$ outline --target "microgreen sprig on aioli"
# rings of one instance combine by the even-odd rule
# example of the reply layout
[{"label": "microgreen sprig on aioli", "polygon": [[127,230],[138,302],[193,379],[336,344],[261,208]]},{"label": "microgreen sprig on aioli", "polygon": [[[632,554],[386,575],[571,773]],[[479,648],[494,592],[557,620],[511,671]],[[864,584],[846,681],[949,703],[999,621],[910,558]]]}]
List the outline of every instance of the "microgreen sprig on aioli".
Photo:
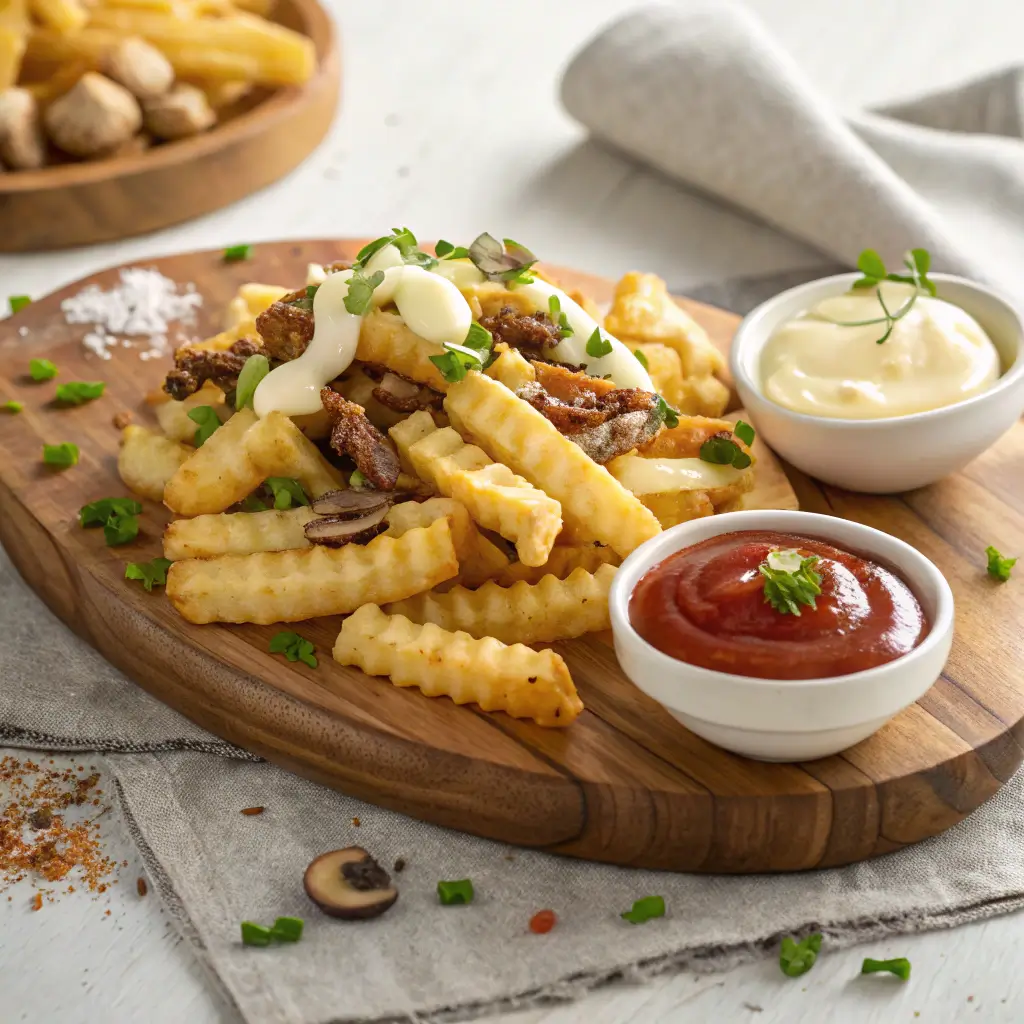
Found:
[{"label": "microgreen sprig on aioli", "polygon": [[[865,249],[858,258],[857,267],[863,276],[852,283],[855,290],[875,288],[878,301],[882,308],[884,316],[858,321],[842,321],[827,319],[835,325],[852,327],[875,325],[884,325],[884,333],[875,342],[880,345],[888,340],[896,323],[910,312],[919,296],[924,293],[935,296],[936,286],[927,276],[930,266],[930,254],[926,249],[914,248],[906,254],[903,262],[909,273],[903,274],[888,272],[883,260],[875,250]],[[881,288],[882,282],[887,280],[914,285],[914,292],[894,313],[887,308]]]},{"label": "microgreen sprig on aioli", "polygon": [[780,613],[801,616],[800,605],[816,608],[816,598],[821,592],[821,576],[811,567],[819,561],[818,556],[802,556],[797,549],[771,550],[766,559],[758,568],[764,579],[764,600]]}]

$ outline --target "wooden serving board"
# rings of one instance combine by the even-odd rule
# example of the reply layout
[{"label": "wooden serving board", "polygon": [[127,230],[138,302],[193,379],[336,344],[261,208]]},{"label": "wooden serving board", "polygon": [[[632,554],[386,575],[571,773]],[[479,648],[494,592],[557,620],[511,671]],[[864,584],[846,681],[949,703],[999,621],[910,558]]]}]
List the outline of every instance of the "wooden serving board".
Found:
[{"label": "wooden serving board", "polygon": [[[114,468],[119,437],[111,418],[125,408],[144,418],[143,394],[157,387],[165,365],[140,361],[135,350],[119,348],[110,363],[86,357],[79,342],[85,329],[64,325],[58,303],[80,283],[27,307],[0,327],[0,402],[14,398],[26,404],[21,415],[0,414],[0,538],[26,580],[64,621],[149,692],[222,737],[310,778],[372,802],[439,824],[548,851],[628,865],[706,872],[783,871],[844,864],[899,848],[947,829],[993,795],[1021,763],[1024,668],[1021,579],[999,586],[985,577],[983,550],[989,542],[1012,554],[1024,551],[1024,425],[956,477],[902,497],[864,497],[826,488],[791,472],[802,507],[857,519],[908,540],[935,561],[950,580],[957,599],[957,636],[946,672],[927,695],[871,738],[841,755],[802,765],[765,765],[724,752],[684,729],[622,676],[606,638],[592,637],[559,645],[588,709],[568,730],[551,730],[420,695],[334,664],[329,655],[340,623],[325,619],[298,627],[317,644],[321,664],[316,671],[266,653],[273,627],[193,626],[177,617],[162,594],[123,581],[124,564],[157,556],[167,512],[147,501],[138,542],[108,549],[100,531],[80,529],[75,513],[87,501],[125,493]],[[292,284],[303,281],[306,263],[350,256],[354,244],[312,242],[258,246],[253,262],[224,266],[215,252],[156,260],[161,271],[180,282],[193,281],[206,298],[203,328],[215,330],[225,303],[246,279]],[[54,383],[33,384],[22,373],[30,356],[48,356],[61,368],[59,380],[106,379],[107,395],[82,407],[58,410],[50,402]],[[770,455],[762,452],[760,505],[791,506],[792,493]],[[40,444],[69,440],[81,445],[81,463],[66,471],[51,471],[40,462]],[[717,310],[684,302],[726,348],[737,318]],[[564,271],[563,280],[607,301],[610,282]],[[113,269],[88,279],[106,288],[117,278]]]},{"label": "wooden serving board", "polygon": [[212,130],[184,140],[162,144],[141,153],[93,161],[67,163],[34,170],[0,174],[0,252],[21,252],[93,244],[148,233],[217,210],[271,184],[298,166],[320,144],[330,125],[339,100],[340,60],[330,18],[316,0],[277,0],[268,17],[313,39],[319,64],[313,77],[302,86],[255,90],[234,106],[220,112],[220,123]]}]

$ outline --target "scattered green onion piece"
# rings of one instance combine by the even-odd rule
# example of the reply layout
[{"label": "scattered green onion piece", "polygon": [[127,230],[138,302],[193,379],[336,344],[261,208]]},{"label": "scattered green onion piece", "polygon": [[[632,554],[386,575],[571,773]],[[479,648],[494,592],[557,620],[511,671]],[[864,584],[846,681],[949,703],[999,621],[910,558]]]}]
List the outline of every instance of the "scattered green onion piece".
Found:
[{"label": "scattered green onion piece", "polygon": [[155,585],[166,585],[167,572],[173,561],[162,557],[158,557],[147,563],[127,563],[125,571],[125,579],[141,581],[146,591],[150,593]]},{"label": "scattered green onion piece", "polygon": [[661,395],[656,395],[657,403],[656,407],[666,428],[672,429],[679,425],[679,414],[677,410],[670,406],[667,402]]},{"label": "scattered green onion piece", "polygon": [[471,324],[463,345],[475,351],[489,350],[492,346],[493,342],[493,337],[489,331],[476,321]]},{"label": "scattered green onion piece", "polygon": [[771,550],[765,561],[759,565],[759,571],[764,578],[764,601],[781,613],[801,616],[800,605],[816,608],[816,598],[821,592],[821,576],[811,567],[819,561],[818,556],[802,556],[797,549]]},{"label": "scattered green onion piece", "polygon": [[237,262],[249,260],[253,252],[253,246],[250,244],[241,244],[226,248],[223,253],[223,262]]},{"label": "scattered green onion piece", "polygon": [[15,295],[8,298],[11,314],[15,314],[25,307],[31,304],[31,298],[26,295]]},{"label": "scattered green onion piece", "polygon": [[246,407],[252,407],[255,390],[264,377],[270,372],[270,365],[267,356],[259,352],[248,357],[239,374],[235,391],[235,409],[239,410]]},{"label": "scattered green onion piece", "polygon": [[303,919],[292,917],[278,917],[270,930],[273,937],[279,941],[292,942],[298,942],[302,937],[304,926]]},{"label": "scattered green onion piece", "polygon": [[315,647],[312,642],[292,631],[282,631],[277,633],[272,637],[268,648],[270,653],[282,654],[291,662],[301,661],[309,667],[318,668],[318,660],[315,656]]},{"label": "scattered green onion piece", "polygon": [[599,358],[607,355],[612,352],[613,347],[610,341],[603,337],[600,327],[596,327],[586,344],[586,354],[593,358]]},{"label": "scattered green onion piece", "polygon": [[291,478],[275,477],[269,477],[265,482],[266,487],[270,490],[274,498],[274,508],[278,510],[286,510],[293,507],[309,505],[309,500],[305,493],[302,484],[297,480]]},{"label": "scattered green onion piece", "polygon": [[1012,570],[1019,558],[1013,557],[1004,557],[995,547],[990,545],[986,548],[987,564],[987,571],[989,576],[1001,582],[1009,581]]},{"label": "scattered green onion piece", "polygon": [[9,400],[0,407],[3,411],[14,414],[22,411],[24,407],[22,402],[14,400]]},{"label": "scattered green onion piece", "polygon": [[113,515],[126,516],[139,515],[142,511],[142,505],[137,500],[130,498],[105,498],[82,506],[79,512],[80,525],[84,528],[101,526]]},{"label": "scattered green onion piece", "polygon": [[53,445],[43,445],[43,462],[48,465],[62,468],[66,468],[76,465],[79,460],[79,447],[72,443],[66,442]]},{"label": "scattered green onion piece", "polygon": [[58,368],[52,361],[45,359],[31,359],[29,365],[29,374],[33,380],[39,382],[49,380],[56,376],[58,372]]},{"label": "scattered green onion piece", "polygon": [[645,370],[645,371],[649,371],[649,363],[647,358],[641,350],[636,349],[633,354]]},{"label": "scattered green onion piece", "polygon": [[100,381],[94,382],[75,381],[57,385],[55,398],[60,402],[77,405],[99,398],[105,390],[105,383]]},{"label": "scattered green onion piece", "polygon": [[197,448],[202,446],[217,429],[222,425],[215,409],[210,406],[199,406],[187,411],[187,417],[197,424],[197,429],[194,436],[194,443]]},{"label": "scattered green onion piece", "polygon": [[789,977],[798,977],[809,971],[815,963],[821,947],[822,937],[821,933],[815,933],[798,942],[789,936],[782,939],[779,962],[782,973]]},{"label": "scattered green onion piece", "polygon": [[861,974],[870,974],[882,972],[891,973],[905,982],[909,979],[911,971],[911,964],[907,958],[897,958],[886,960],[877,960],[869,958],[865,958],[862,965]]},{"label": "scattered green onion piece", "polygon": [[648,896],[634,902],[631,910],[621,913],[619,917],[633,924],[642,924],[652,919],[664,917],[666,912],[665,902],[663,896]]},{"label": "scattered green onion piece", "polygon": [[271,929],[256,923],[244,920],[241,924],[241,935],[242,941],[245,945],[265,947],[270,945],[273,937]]},{"label": "scattered green onion piece", "polygon": [[468,879],[454,881],[439,881],[437,885],[437,892],[441,904],[447,906],[468,904],[472,902],[475,894],[472,881]]},{"label": "scattered green onion piece", "polygon": [[351,474],[349,480],[349,487],[352,489],[365,489],[369,487],[369,482],[364,474],[360,470],[356,469]]}]

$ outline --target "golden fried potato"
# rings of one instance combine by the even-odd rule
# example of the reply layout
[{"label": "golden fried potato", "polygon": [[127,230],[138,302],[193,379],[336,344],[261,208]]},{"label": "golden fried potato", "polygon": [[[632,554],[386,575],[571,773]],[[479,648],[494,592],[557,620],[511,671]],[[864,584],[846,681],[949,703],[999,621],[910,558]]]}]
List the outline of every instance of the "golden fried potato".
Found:
[{"label": "golden fried potato", "polygon": [[490,582],[473,591],[457,586],[444,593],[425,593],[385,606],[385,613],[403,615],[417,623],[431,622],[449,631],[464,631],[477,638],[493,637],[504,643],[540,643],[574,638],[587,633],[610,628],[608,593],[617,568],[603,564],[594,575],[578,567],[565,580],[549,574],[536,583],[518,582],[506,588]]},{"label": "golden fried potato", "polygon": [[265,511],[209,514],[175,520],[168,524],[163,537],[163,552],[165,557],[174,561],[191,558],[208,558],[229,554],[236,555],[301,548],[311,546],[304,533],[304,524],[317,517],[307,505],[285,510],[269,509]]},{"label": "golden fried potato", "polygon": [[222,420],[227,419],[232,410],[225,405],[225,394],[221,389],[208,380],[197,392],[181,401],[174,400],[164,392],[161,400],[155,404],[154,411],[158,422],[164,434],[173,440],[193,445],[197,426],[196,422],[188,417],[189,411],[200,406],[211,406]]},{"label": "golden fried potato", "polygon": [[130,490],[139,495],[155,501],[162,501],[166,484],[193,452],[191,448],[139,426],[129,425],[122,432],[121,446],[118,458],[118,471],[122,480]]},{"label": "golden fried potato", "polygon": [[514,392],[526,384],[536,380],[536,372],[532,364],[522,356],[520,352],[501,341],[493,347],[498,358],[484,371],[486,375],[498,381]]},{"label": "golden fried potato", "polygon": [[168,481],[164,491],[164,501],[168,508],[180,515],[192,516],[201,514],[221,512],[243,499],[260,486],[266,477],[247,455],[244,438],[248,430],[258,422],[252,409],[244,409],[237,412],[209,437],[201,447],[195,450]]},{"label": "golden fried potato", "polygon": [[[477,522],[516,544],[519,559],[530,565],[544,564],[561,528],[561,509],[559,503],[514,473],[506,466],[494,463],[480,448],[466,444],[454,428],[426,430],[434,425],[428,414],[418,413],[408,421],[413,425],[400,424],[393,436],[400,451],[418,477],[442,493],[462,503]],[[420,438],[410,445],[407,441],[413,436]]]},{"label": "golden fried potato", "polygon": [[444,404],[453,420],[463,424],[486,452],[561,503],[563,518],[625,557],[641,543],[661,531],[656,518],[603,467],[592,461],[577,445],[561,435],[545,417],[498,382],[473,371],[450,388]]},{"label": "golden fried potato", "polygon": [[443,354],[444,350],[441,345],[427,341],[414,333],[397,314],[378,309],[368,311],[362,322],[356,356],[360,361],[384,366],[401,375],[429,386],[439,392],[446,392],[449,385],[438,369],[430,360],[430,356]]},{"label": "golden fried potato", "polygon": [[427,697],[446,696],[458,704],[475,703],[485,711],[503,711],[513,717],[531,719],[543,726],[568,726],[584,709],[563,659],[552,650],[534,651],[522,644],[507,646],[493,638],[475,639],[464,633],[450,633],[433,624],[417,625],[400,615],[388,616],[375,604],[367,604],[345,620],[333,651],[334,659],[344,665],[354,665],[371,675],[387,675],[395,685],[416,687]]},{"label": "golden fried potato", "polygon": [[254,319],[240,321],[230,328],[205,340],[186,343],[183,348],[214,351],[226,351],[237,341],[244,338],[259,338]]},{"label": "golden fried potato", "polygon": [[575,570],[581,568],[593,574],[603,565],[619,566],[621,559],[610,547],[593,543],[587,544],[554,546],[547,561],[543,566],[532,567],[520,562],[513,562],[493,576],[493,582],[502,587],[509,587],[518,582],[537,583],[546,576],[553,576],[559,579],[565,579]]},{"label": "golden fried potato", "polygon": [[425,528],[411,530],[398,539],[380,535],[364,546],[351,544],[338,548],[315,546],[301,549],[178,561],[169,569],[166,590],[174,607],[188,622],[249,622],[266,624],[348,613],[367,603],[396,601],[432,587],[458,574],[458,564],[447,519],[442,519]]},{"label": "golden fried potato", "polygon": [[242,285],[227,307],[224,326],[226,331],[248,322],[254,322],[257,316],[289,292],[287,288],[280,286],[250,282]]},{"label": "golden fried potato", "polygon": [[[698,458],[701,446],[713,435],[723,431],[732,432],[734,424],[728,420],[698,416],[680,416],[678,425],[673,428],[664,428],[638,449],[639,454],[651,458],[661,457],[668,458]],[[749,450],[740,439],[734,437],[735,442],[749,454]]]},{"label": "golden fried potato", "polygon": [[334,388],[348,400],[362,406],[366,415],[378,429],[385,432],[392,426],[406,418],[409,414],[396,411],[378,402],[371,392],[379,385],[358,366],[354,366],[346,373],[344,379]]},{"label": "golden fried potato", "polygon": [[684,381],[681,360],[676,350],[662,343],[644,343],[634,345],[634,351],[640,352],[646,360],[648,372],[655,389],[670,405],[681,413],[686,412],[680,407],[684,396]]},{"label": "golden fried potato", "polygon": [[241,456],[248,459],[262,476],[260,482],[268,477],[287,477],[299,480],[309,497],[316,497],[343,486],[342,474],[327,461],[313,442],[309,440],[287,416],[275,411],[256,422],[244,436]]}]

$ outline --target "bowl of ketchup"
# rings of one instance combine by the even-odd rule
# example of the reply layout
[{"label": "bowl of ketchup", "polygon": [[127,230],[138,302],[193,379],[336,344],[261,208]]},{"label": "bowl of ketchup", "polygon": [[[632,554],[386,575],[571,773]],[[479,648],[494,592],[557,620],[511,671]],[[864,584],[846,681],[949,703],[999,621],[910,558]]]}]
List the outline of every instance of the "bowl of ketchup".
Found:
[{"label": "bowl of ketchup", "polygon": [[618,570],[609,598],[617,658],[627,676],[692,731],[727,750],[766,761],[803,761],[834,754],[866,738],[927,691],[940,674],[949,654],[953,635],[953,598],[948,583],[933,563],[910,545],[871,527],[833,517],[794,511],[742,511],[694,520],[669,529],[636,549]]}]

